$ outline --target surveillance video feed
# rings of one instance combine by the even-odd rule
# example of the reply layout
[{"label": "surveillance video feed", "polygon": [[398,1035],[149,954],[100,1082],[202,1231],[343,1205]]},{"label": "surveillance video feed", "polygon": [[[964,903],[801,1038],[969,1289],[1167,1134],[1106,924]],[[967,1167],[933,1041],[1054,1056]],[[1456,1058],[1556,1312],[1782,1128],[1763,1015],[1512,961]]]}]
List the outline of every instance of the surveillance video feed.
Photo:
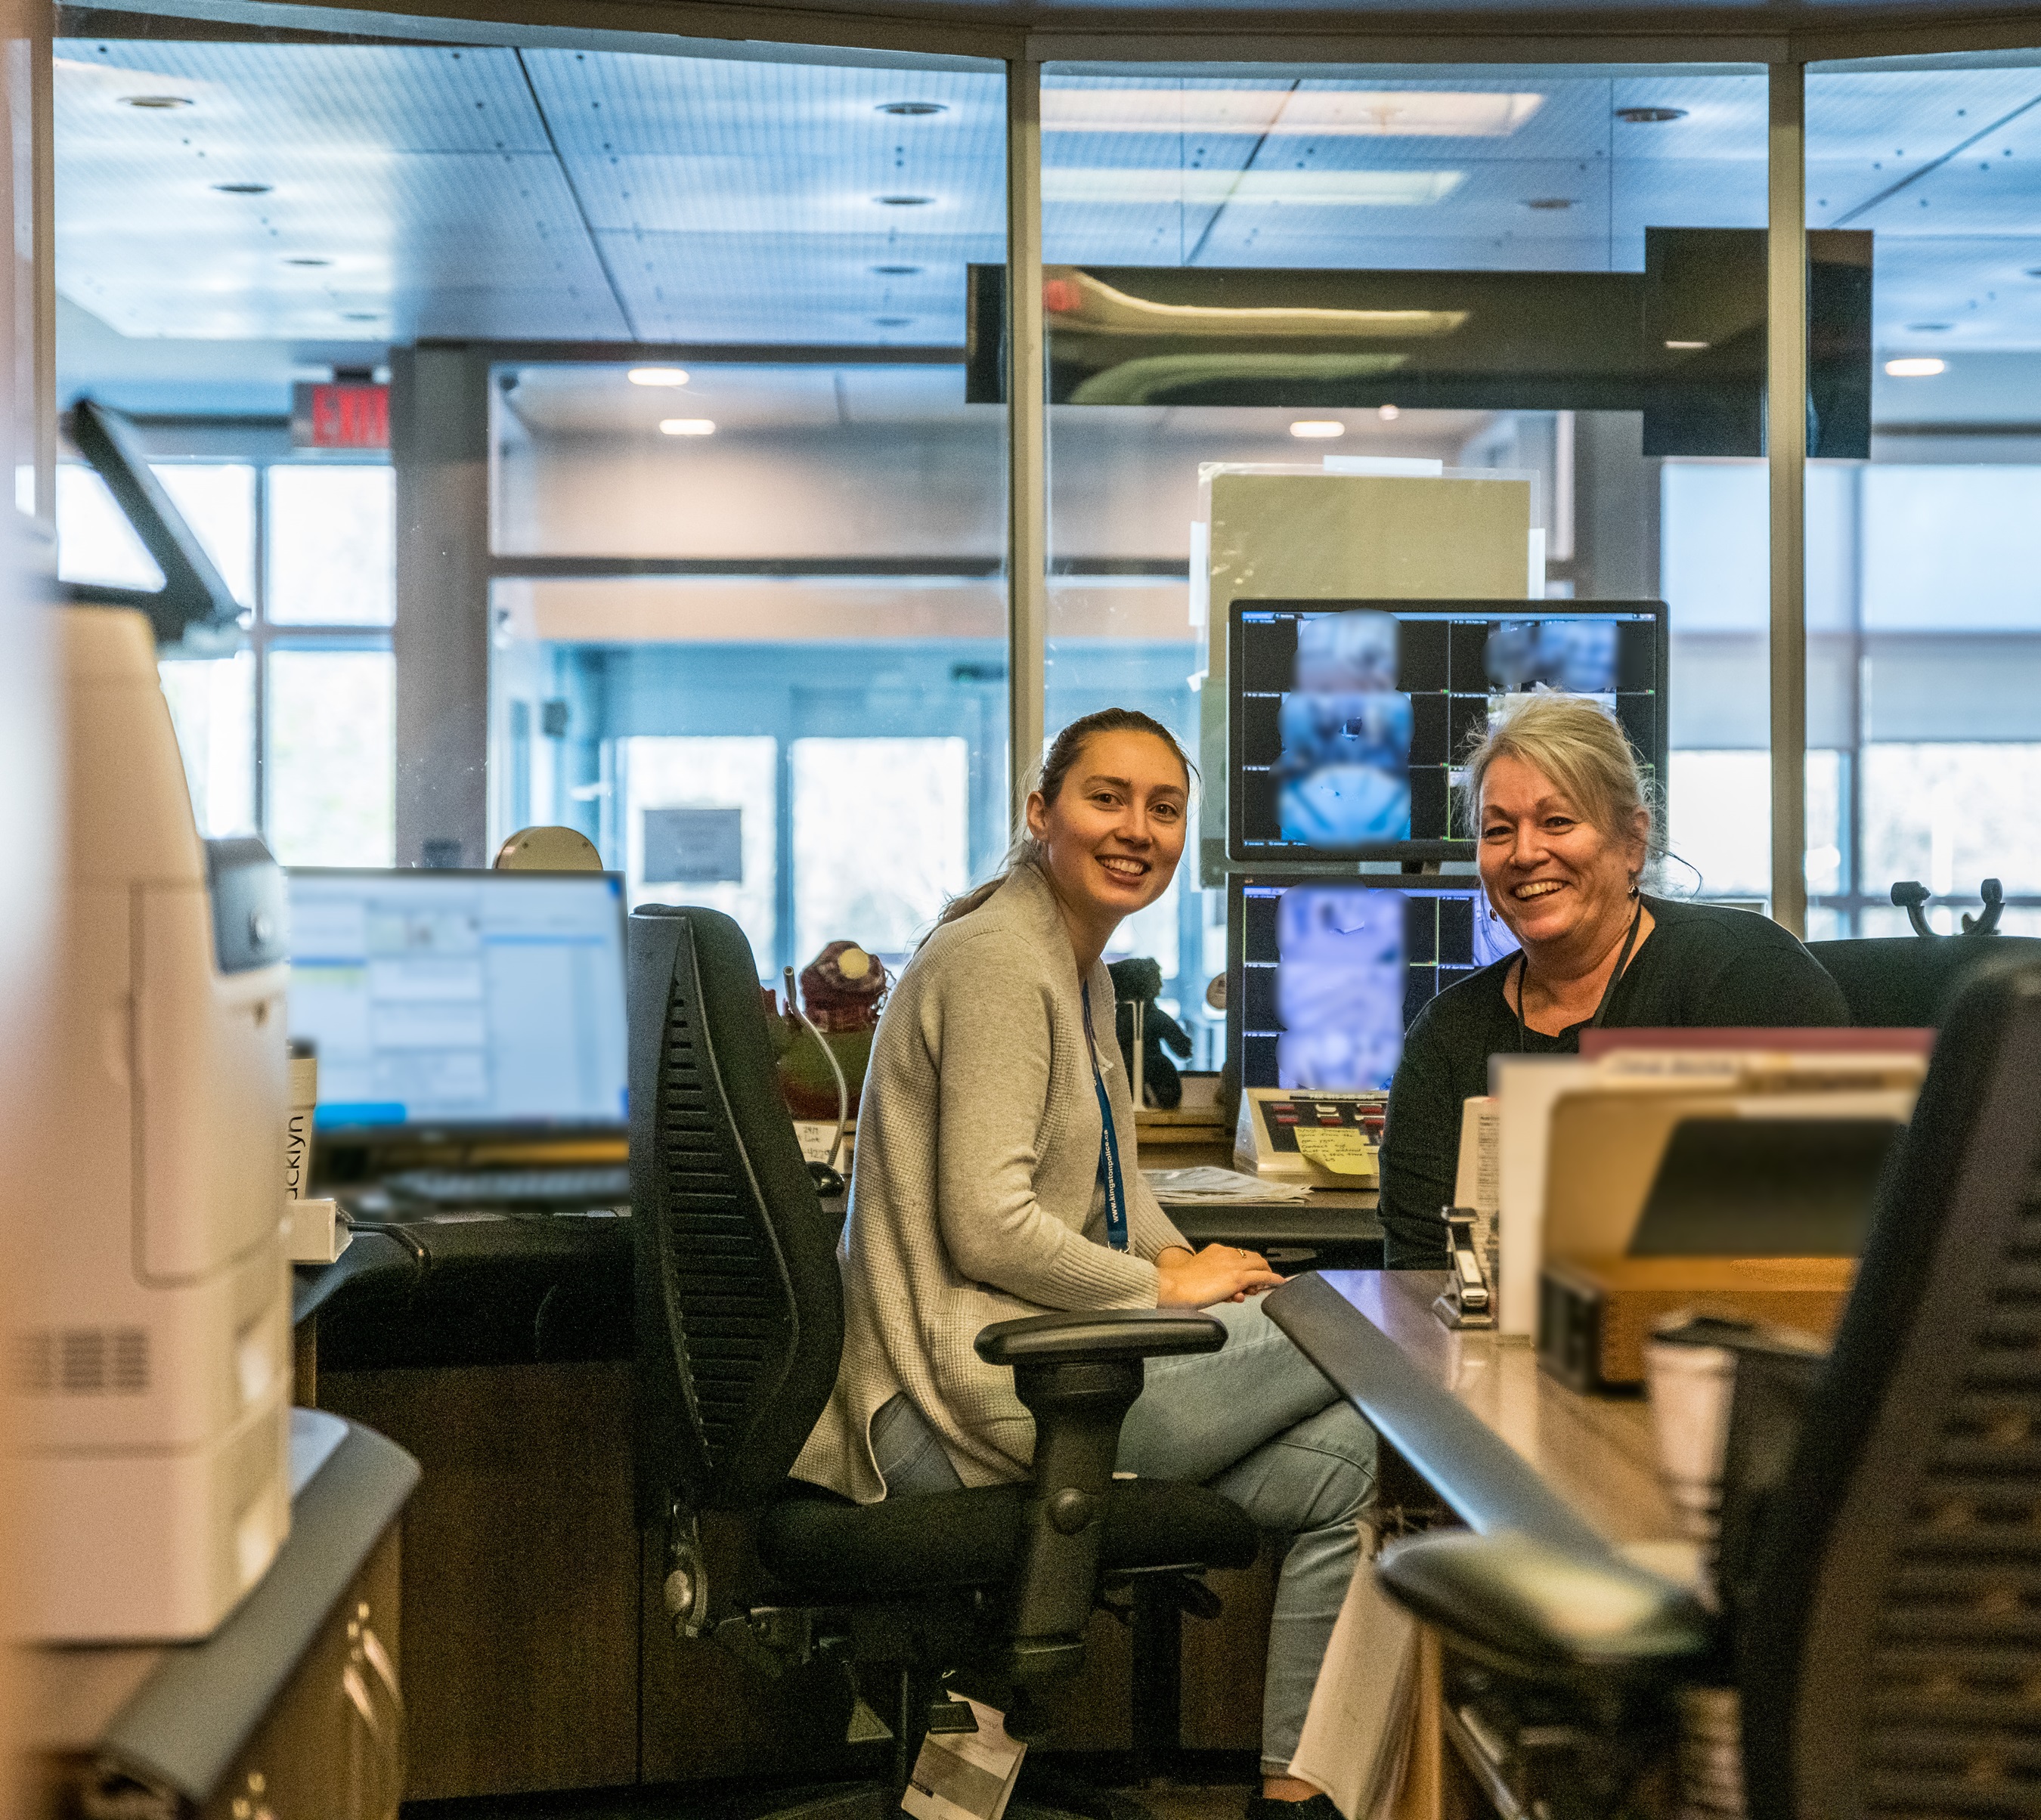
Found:
[{"label": "surveillance video feed", "polygon": [[1648,761],[1658,746],[1658,622],[1650,612],[1562,608],[1528,616],[1523,607],[1342,606],[1297,603],[1238,604],[1233,635],[1234,849],[1238,858],[1392,856],[1471,840],[1452,801],[1457,764],[1469,748],[1526,699],[1549,690],[1585,696],[1616,718]]},{"label": "surveillance video feed", "polygon": [[1476,887],[1407,889],[1333,884],[1277,885],[1243,885],[1242,1082],[1246,1086],[1360,1089],[1387,1089],[1401,1056],[1407,1023],[1435,993],[1514,949],[1516,943]]}]

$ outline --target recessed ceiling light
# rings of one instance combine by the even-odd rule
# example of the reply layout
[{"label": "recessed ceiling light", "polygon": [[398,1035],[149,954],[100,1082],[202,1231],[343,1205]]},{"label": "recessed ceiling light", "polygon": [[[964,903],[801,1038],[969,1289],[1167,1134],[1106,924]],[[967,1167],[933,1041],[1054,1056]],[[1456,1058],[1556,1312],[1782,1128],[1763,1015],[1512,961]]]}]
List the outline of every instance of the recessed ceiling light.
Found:
[{"label": "recessed ceiling light", "polygon": [[889,194],[878,196],[873,199],[881,205],[890,207],[912,207],[926,205],[934,200],[928,196],[901,194]]},{"label": "recessed ceiling light", "polygon": [[2024,275],[2031,278],[2041,279],[2041,267],[2035,267],[2025,269]]},{"label": "recessed ceiling light", "polygon": [[1401,414],[1399,407],[1391,403],[1379,406],[1377,415],[1379,419],[1384,422],[1393,422],[1398,420]]},{"label": "recessed ceiling light", "polygon": [[644,366],[629,369],[627,374],[628,381],[635,386],[650,387],[675,387],[687,385],[690,376],[686,371],[677,368],[662,366]]},{"label": "recessed ceiling light", "polygon": [[1615,117],[1628,124],[1665,124],[1687,117],[1688,110],[1679,108],[1654,106],[1632,106],[1616,109]]},{"label": "recessed ceiling light", "polygon": [[1538,111],[1545,97],[1536,93],[1423,90],[1306,90],[1271,87],[1180,90],[1051,89],[1041,93],[1041,124],[1045,132],[1340,137],[1356,136],[1504,137],[1513,134]]},{"label": "recessed ceiling light", "polygon": [[1951,331],[1952,325],[1948,322],[1924,322],[1907,324],[1908,333],[1931,334],[1942,334]]},{"label": "recessed ceiling light", "polygon": [[1289,433],[1293,437],[1303,440],[1330,440],[1342,437],[1345,432],[1345,423],[1330,420],[1299,420],[1288,425]]},{"label": "recessed ceiling light", "polygon": [[284,259],[284,263],[295,267],[322,268],[330,266],[332,263],[329,258],[317,257],[293,257]]},{"label": "recessed ceiling light", "polygon": [[191,97],[170,94],[144,94],[120,97],[121,105],[146,110],[159,111],[175,110],[193,105]]},{"label": "recessed ceiling light", "polygon": [[706,437],[714,434],[716,426],[713,421],[704,418],[670,418],[661,422],[658,426],[662,434],[675,437]]},{"label": "recessed ceiling light", "polygon": [[380,320],[383,313],[376,311],[354,311],[343,313],[342,319],[351,322],[371,322]]},{"label": "recessed ceiling light", "polygon": [[875,326],[888,328],[897,328],[910,326],[914,319],[903,316],[882,316],[872,319]]},{"label": "recessed ceiling light", "polygon": [[1946,371],[1946,363],[1939,357],[1898,357],[1885,362],[1884,371],[1888,376],[1898,378],[1925,377],[1939,376]]},{"label": "recessed ceiling light", "polygon": [[234,195],[258,195],[269,193],[273,186],[265,183],[251,182],[227,182],[216,184],[212,186],[216,192]]},{"label": "recessed ceiling light", "polygon": [[947,111],[947,105],[924,101],[904,101],[880,105],[877,110],[890,116],[917,117],[937,115]]},{"label": "recessed ceiling light", "polygon": [[1700,340],[1667,339],[1663,345],[1668,350],[1684,351],[1703,350],[1711,345],[1707,341]]},{"label": "recessed ceiling light", "polygon": [[1560,212],[1570,209],[1574,204],[1574,198],[1548,196],[1526,200],[1524,205],[1532,210],[1543,212]]},{"label": "recessed ceiling light", "polygon": [[924,269],[917,265],[876,265],[871,269],[876,274],[891,277],[900,277],[919,275]]},{"label": "recessed ceiling light", "polygon": [[1043,198],[1055,202],[1112,202],[1242,205],[1341,206],[1425,205],[1441,200],[1459,186],[1465,174],[1459,170],[1429,169],[1261,170],[1151,166],[1047,167],[1041,172]]}]

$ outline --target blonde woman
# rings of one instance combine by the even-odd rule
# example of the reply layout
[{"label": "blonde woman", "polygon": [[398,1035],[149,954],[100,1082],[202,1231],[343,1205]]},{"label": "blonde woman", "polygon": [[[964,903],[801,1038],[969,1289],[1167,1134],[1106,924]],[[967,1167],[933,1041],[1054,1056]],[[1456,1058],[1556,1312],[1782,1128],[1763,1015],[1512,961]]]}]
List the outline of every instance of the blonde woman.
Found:
[{"label": "blonde woman", "polygon": [[1268,1646],[1258,1820],[1338,1820],[1329,1799],[1288,1772],[1329,1636],[1358,1559],[1358,1517],[1374,1492],[1375,1436],[1260,1309],[1257,1293],[1280,1280],[1253,1252],[1220,1245],[1192,1250],[1139,1174],[1131,1098],[1114,1040],[1112,986],[1101,955],[1121,921],[1162,895],[1183,852],[1192,780],[1187,761],[1165,727],[1135,711],[1109,708],[1072,723],[1054,742],[1026,807],[1026,831],[1000,877],[956,902],[905,968],[881,1018],[864,1088],[845,1243],[845,1343],[833,1399],[795,1466],[795,1474],[864,1503],[1024,1478],[1034,1451],[1033,1420],[1015,1396],[1010,1372],[979,1361],[972,1342],[987,1324],[1045,1311],[1166,1306],[1207,1308],[1229,1330],[1225,1349],[1208,1356],[1153,1360],[1122,1433],[1117,1466],[1146,1478],[1206,1483],[1287,1542]]},{"label": "blonde woman", "polygon": [[1485,895],[1521,948],[1438,994],[1412,1024],[1393,1083],[1383,1154],[1381,1211],[1392,1268],[1444,1268],[1447,1251],[1440,1209],[1452,1200],[1463,1102],[1488,1091],[1489,1059],[1497,1053],[1577,1053],[1581,1032],[1599,1027],[1840,1025],[1849,1021],[1840,989],[1798,941],[1775,922],[1745,910],[1665,899],[1641,891],[1641,878],[1654,849],[1654,816],[1635,756],[1616,721],[1589,700],[1558,694],[1535,697],[1491,731],[1468,761],[1466,792]]}]

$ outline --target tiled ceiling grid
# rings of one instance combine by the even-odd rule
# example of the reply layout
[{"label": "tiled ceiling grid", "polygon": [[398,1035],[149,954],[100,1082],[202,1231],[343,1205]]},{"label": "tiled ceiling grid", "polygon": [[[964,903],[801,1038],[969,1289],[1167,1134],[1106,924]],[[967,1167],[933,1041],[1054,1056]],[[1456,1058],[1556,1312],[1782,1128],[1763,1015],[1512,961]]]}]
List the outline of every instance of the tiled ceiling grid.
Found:
[{"label": "tiled ceiling grid", "polygon": [[[131,337],[398,340],[429,336],[952,345],[963,337],[963,265],[1002,257],[1002,101],[998,75],[555,51],[67,40],[58,46],[59,274],[65,294]],[[1274,266],[1636,269],[1646,226],[1761,225],[1764,216],[1764,78],[1679,72],[1647,77],[1537,71],[1441,71],[1433,79],[1048,76],[1044,241],[1051,261]],[[2041,347],[2041,69],[1810,77],[1810,219],[1877,230],[1880,346]],[[1482,131],[1321,129],[1376,89],[1423,97],[1438,119],[1484,118]],[[1672,120],[1624,120],[1635,109],[1680,110]],[[1124,95],[1135,130],[1108,130]],[[186,105],[136,108],[133,97],[170,97]]]}]

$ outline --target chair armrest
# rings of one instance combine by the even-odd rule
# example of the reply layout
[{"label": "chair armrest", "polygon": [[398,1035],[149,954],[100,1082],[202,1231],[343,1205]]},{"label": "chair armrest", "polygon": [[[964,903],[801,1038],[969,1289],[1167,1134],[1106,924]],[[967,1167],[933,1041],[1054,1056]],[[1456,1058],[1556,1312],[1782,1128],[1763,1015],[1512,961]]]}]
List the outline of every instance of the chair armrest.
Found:
[{"label": "chair armrest", "polygon": [[1392,1596],[1461,1650],[1509,1673],[1535,1681],[1617,1688],[1669,1678],[1704,1665],[1717,1648],[1717,1626],[1694,1597],[1671,1582],[1608,1553],[1595,1555],[1561,1549],[1518,1532],[1432,1532],[1385,1547],[1377,1564],[1382,1582]]},{"label": "chair armrest", "polygon": [[1147,1356],[1216,1351],[1224,1345],[1227,1331],[1219,1322],[1195,1311],[1132,1310],[1051,1314],[994,1324],[978,1334],[975,1349],[989,1364],[1013,1368],[1016,1394],[1036,1422],[1031,1486],[1023,1517],[1023,1539],[1008,1600],[1012,1633],[1007,1665],[1015,1681],[1025,1684],[1069,1674],[1084,1661],[1083,1635],[1095,1601],[1105,1507],[1124,1420],[1143,1387]]},{"label": "chair armrest", "polygon": [[996,1323],[979,1331],[975,1345],[982,1360],[997,1366],[1173,1356],[1214,1352],[1224,1346],[1227,1330],[1217,1320],[1201,1313],[1174,1310],[1115,1310],[1040,1315]]}]

